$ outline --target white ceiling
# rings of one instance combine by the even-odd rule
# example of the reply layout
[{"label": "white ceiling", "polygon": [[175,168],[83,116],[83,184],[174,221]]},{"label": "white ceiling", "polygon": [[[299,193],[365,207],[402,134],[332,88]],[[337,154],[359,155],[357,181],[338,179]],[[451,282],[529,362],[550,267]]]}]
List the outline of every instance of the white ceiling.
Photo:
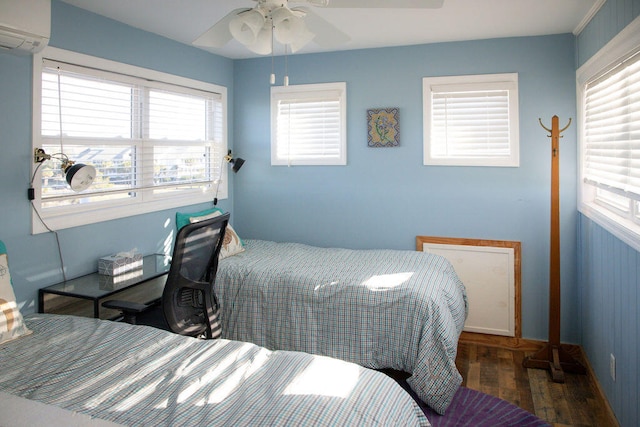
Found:
[{"label": "white ceiling", "polygon": [[[441,9],[357,9],[309,7],[317,14],[350,36],[350,41],[336,50],[345,50],[479,39],[571,33],[577,34],[606,0],[445,0]],[[147,31],[184,43],[189,44],[232,10],[239,8],[256,6],[254,0],[62,0],[67,3]],[[238,59],[258,56],[233,40],[222,48],[205,50],[230,58]],[[297,53],[323,52],[319,46],[311,42]],[[284,52],[281,48],[275,47],[276,54]],[[295,6],[304,4],[296,1]]]}]

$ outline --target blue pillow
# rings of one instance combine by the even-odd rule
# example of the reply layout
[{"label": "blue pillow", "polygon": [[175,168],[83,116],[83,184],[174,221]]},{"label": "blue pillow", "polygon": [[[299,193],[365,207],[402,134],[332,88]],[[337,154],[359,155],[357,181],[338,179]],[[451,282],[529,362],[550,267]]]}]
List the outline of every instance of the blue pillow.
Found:
[{"label": "blue pillow", "polygon": [[204,210],[198,212],[190,213],[186,213],[176,212],[176,226],[178,230],[179,230],[186,225],[190,224],[190,218],[195,217],[201,216],[205,216],[210,214],[216,212],[224,213],[224,211],[218,208],[212,208]]}]

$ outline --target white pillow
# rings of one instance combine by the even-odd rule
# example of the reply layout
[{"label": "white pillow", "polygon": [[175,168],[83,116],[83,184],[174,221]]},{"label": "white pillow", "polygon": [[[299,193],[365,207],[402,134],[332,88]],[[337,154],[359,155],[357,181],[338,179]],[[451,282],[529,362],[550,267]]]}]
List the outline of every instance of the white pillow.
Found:
[{"label": "white pillow", "polygon": [[0,254],[0,343],[12,340],[24,335],[32,333],[24,324],[23,318],[17,306],[11,283],[11,279],[8,264],[8,258],[6,253]]},{"label": "white pillow", "polygon": [[[230,224],[228,224],[225,232],[224,241],[221,249],[219,258],[220,260],[237,254],[242,252],[245,250],[239,237]],[[222,215],[222,213],[217,211],[203,216],[197,216],[189,218],[190,223],[194,223]]]}]

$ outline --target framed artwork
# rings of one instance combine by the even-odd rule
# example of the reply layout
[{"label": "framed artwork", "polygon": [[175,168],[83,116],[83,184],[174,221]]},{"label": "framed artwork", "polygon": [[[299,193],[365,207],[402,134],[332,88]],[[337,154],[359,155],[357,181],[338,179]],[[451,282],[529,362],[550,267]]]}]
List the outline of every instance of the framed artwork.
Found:
[{"label": "framed artwork", "polygon": [[367,110],[368,135],[368,147],[392,147],[399,146],[400,129],[399,124],[398,108],[385,108],[383,109],[371,109]]}]

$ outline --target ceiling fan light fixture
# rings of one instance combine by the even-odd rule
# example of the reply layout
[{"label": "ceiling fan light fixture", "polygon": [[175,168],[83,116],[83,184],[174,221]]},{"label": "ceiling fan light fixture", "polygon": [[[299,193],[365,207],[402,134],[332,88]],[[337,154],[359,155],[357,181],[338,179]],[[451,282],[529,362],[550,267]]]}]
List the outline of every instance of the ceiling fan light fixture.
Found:
[{"label": "ceiling fan light fixture", "polygon": [[250,45],[256,42],[258,35],[265,25],[266,17],[257,9],[253,9],[241,13],[235,16],[229,23],[229,29],[232,36],[241,43],[245,45]]},{"label": "ceiling fan light fixture", "polygon": [[293,11],[286,7],[280,7],[275,9],[271,13],[274,31],[274,35],[277,41],[283,44],[291,44],[308,31],[302,18],[304,16],[304,12],[298,11]]},{"label": "ceiling fan light fixture", "polygon": [[255,53],[262,55],[267,55],[272,53],[272,31],[271,24],[268,19],[263,26],[263,27],[258,33],[253,43],[245,45],[246,47]]}]

